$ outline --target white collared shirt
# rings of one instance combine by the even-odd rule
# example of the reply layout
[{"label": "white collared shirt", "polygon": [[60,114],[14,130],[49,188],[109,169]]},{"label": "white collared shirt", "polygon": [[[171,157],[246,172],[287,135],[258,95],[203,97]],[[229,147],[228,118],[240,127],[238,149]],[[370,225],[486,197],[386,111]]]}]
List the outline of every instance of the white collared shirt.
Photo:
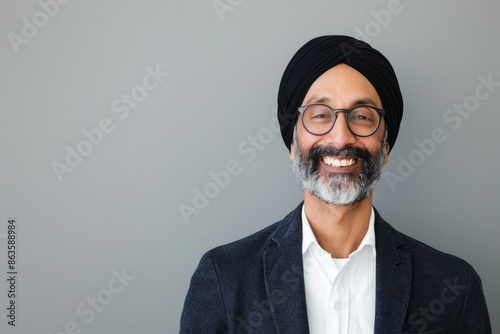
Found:
[{"label": "white collared shirt", "polygon": [[330,254],[323,250],[318,243],[307,218],[303,205],[302,212],[302,223],[303,237],[302,248],[307,312],[309,323],[310,334],[374,334],[375,306],[376,250],[375,248],[374,211],[372,207],[368,230],[357,250],[351,253],[347,259],[332,259]]}]

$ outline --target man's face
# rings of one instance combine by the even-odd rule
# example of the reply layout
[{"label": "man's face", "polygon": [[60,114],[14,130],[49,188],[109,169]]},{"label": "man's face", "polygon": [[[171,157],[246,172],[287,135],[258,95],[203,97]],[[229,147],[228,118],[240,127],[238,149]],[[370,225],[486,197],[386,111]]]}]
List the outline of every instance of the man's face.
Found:
[{"label": "man's face", "polygon": [[[338,117],[332,130],[325,135],[317,136],[309,133],[304,127],[300,115],[297,122],[290,154],[294,171],[300,179],[304,189],[325,202],[336,205],[349,205],[360,201],[370,195],[373,188],[381,175],[383,166],[388,160],[387,156],[390,146],[386,143],[385,124],[383,118],[377,131],[369,137],[358,137],[349,130],[344,113],[337,113]],[[334,109],[348,109],[361,104],[383,108],[380,99],[374,87],[363,75],[348,65],[339,64],[326,72],[313,83],[304,99],[302,105],[317,103],[325,104]]]}]

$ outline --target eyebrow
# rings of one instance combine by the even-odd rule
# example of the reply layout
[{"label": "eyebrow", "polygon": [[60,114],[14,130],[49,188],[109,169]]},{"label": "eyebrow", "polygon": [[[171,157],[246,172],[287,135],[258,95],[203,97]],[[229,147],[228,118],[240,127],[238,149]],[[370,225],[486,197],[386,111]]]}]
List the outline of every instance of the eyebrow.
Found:
[{"label": "eyebrow", "polygon": [[[367,97],[363,98],[362,98],[355,100],[352,104],[352,106],[365,105],[371,105],[376,107],[377,105],[371,98]],[[307,104],[314,103],[331,103],[333,100],[328,97],[320,97],[312,96],[307,102]]]},{"label": "eyebrow", "polygon": [[310,104],[311,102],[318,103],[327,103],[333,101],[330,98],[326,97],[320,97],[312,96],[307,102],[307,104]]},{"label": "eyebrow", "polygon": [[355,101],[353,105],[368,105],[377,106],[377,104],[370,98],[363,98]]}]

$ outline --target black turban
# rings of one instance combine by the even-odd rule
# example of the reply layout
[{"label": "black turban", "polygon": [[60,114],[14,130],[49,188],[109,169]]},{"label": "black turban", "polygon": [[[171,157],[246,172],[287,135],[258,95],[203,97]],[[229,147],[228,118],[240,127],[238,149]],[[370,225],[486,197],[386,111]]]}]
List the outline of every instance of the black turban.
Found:
[{"label": "black turban", "polygon": [[344,63],[355,69],[368,79],[377,91],[382,103],[382,107],[385,111],[385,120],[388,131],[388,142],[392,150],[397,137],[403,112],[403,101],[396,75],[387,58],[368,44],[364,42],[348,36],[323,36],[312,39],[297,51],[286,68],[281,81],[278,94],[278,116],[282,137],[289,150],[293,137],[293,131],[298,111],[310,87],[318,77],[339,63]]}]

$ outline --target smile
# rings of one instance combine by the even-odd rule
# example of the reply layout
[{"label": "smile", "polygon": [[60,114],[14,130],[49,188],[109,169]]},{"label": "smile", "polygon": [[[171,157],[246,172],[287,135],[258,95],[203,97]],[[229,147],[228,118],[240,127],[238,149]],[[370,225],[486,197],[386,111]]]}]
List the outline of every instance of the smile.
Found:
[{"label": "smile", "polygon": [[323,162],[328,165],[330,166],[337,167],[348,167],[354,165],[357,161],[357,159],[339,159],[329,156],[324,156],[323,158]]}]

